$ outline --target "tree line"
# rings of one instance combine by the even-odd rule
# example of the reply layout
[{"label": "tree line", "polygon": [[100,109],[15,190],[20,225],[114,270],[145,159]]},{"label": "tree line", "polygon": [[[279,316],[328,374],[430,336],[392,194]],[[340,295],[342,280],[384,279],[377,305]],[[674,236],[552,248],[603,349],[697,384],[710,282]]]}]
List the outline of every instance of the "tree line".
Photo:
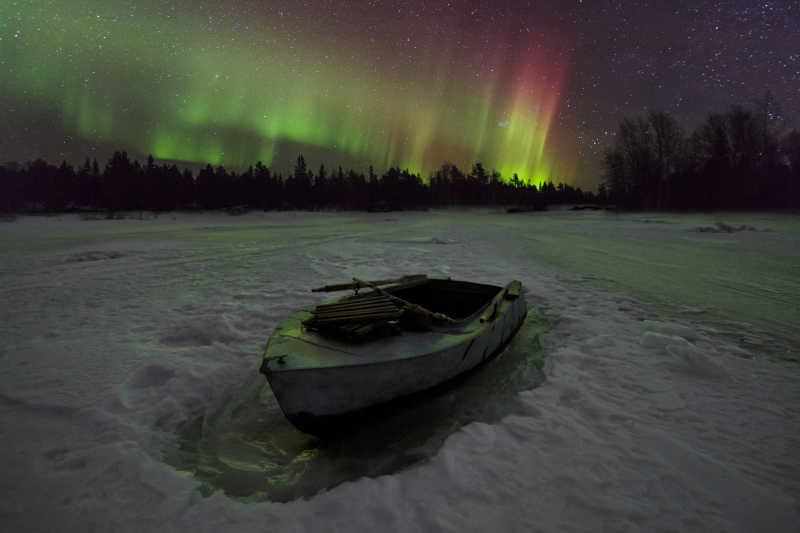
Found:
[{"label": "tree line", "polygon": [[88,160],[77,169],[64,161],[57,167],[40,159],[23,165],[12,163],[0,166],[0,212],[35,212],[152,210],[215,209],[233,208],[262,209],[344,209],[351,210],[423,208],[428,206],[515,205],[537,208],[556,203],[588,203],[595,199],[594,195],[568,185],[548,183],[540,187],[524,183],[516,174],[509,180],[503,180],[499,172],[486,170],[481,163],[476,163],[468,174],[449,162],[445,163],[424,182],[420,175],[394,167],[379,176],[370,165],[367,174],[340,168],[330,171],[322,164],[316,172],[310,169],[302,155],[298,156],[293,171],[284,177],[259,162],[242,172],[229,171],[222,166],[205,165],[196,175],[189,169],[179,170],[175,164],[157,164],[151,155],[144,164],[130,158],[125,151],[116,151],[101,170],[97,160]]},{"label": "tree line", "polygon": [[647,115],[623,120],[619,125],[614,147],[604,153],[604,178],[598,196],[622,208],[635,209],[743,209],[800,208],[800,132],[793,130],[784,135],[779,110],[768,92],[750,108],[735,104],[726,112],[709,114],[705,122],[688,135],[683,132],[674,118],[663,112],[652,112]]}]

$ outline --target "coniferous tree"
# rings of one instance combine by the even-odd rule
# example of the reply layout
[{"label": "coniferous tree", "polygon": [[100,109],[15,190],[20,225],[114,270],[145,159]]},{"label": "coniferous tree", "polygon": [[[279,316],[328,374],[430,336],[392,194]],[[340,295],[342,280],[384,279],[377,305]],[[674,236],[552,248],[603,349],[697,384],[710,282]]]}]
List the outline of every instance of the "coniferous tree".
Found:
[{"label": "coniferous tree", "polygon": [[787,206],[796,209],[800,208],[800,132],[793,130],[787,134],[782,143],[782,148],[789,166],[787,181]]},{"label": "coniferous tree", "polygon": [[197,194],[198,205],[203,208],[208,209],[215,207],[216,202],[214,180],[215,182],[214,171],[211,165],[207,164],[199,173],[196,180]]}]

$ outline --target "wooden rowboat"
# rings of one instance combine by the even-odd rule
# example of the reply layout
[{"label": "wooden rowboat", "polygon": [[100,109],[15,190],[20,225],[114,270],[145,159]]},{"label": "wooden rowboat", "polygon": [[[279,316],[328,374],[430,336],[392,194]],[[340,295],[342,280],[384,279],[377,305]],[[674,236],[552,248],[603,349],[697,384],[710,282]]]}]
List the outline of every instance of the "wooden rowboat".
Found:
[{"label": "wooden rowboat", "polygon": [[516,333],[528,311],[520,282],[514,280],[504,287],[461,281],[414,276],[403,278],[401,283],[382,289],[373,282],[362,282],[333,286],[333,289],[372,287],[373,291],[349,296],[293,313],[279,323],[268,342],[260,370],[266,377],[285,416],[298,428],[309,433],[320,433],[341,417],[434,387],[472,369],[498,352]]}]

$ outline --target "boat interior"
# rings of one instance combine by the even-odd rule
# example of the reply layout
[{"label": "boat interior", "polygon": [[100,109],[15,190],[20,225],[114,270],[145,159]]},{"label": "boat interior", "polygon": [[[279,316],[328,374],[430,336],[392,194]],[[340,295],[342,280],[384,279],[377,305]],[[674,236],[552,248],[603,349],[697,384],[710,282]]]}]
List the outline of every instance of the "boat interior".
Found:
[{"label": "boat interior", "polygon": [[502,288],[497,286],[440,279],[428,279],[420,282],[387,289],[384,290],[398,297],[421,306],[430,311],[444,314],[456,320],[460,320],[468,317],[481,310]]}]

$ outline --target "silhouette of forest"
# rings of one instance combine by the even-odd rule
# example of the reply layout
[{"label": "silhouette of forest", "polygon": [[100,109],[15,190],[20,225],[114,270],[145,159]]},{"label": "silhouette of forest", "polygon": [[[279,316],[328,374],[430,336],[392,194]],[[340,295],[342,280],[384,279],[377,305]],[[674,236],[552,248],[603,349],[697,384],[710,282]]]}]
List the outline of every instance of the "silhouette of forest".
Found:
[{"label": "silhouette of forest", "polygon": [[782,118],[772,96],[768,93],[750,108],[734,105],[725,113],[709,114],[705,121],[689,135],[684,134],[675,119],[663,112],[652,112],[642,117],[623,120],[616,133],[615,146],[606,152],[604,158],[605,175],[598,196],[601,201],[607,201],[628,209],[800,209],[800,132],[793,130],[785,134]]},{"label": "silhouette of forest", "polygon": [[437,206],[468,206],[511,205],[534,210],[558,203],[615,205],[619,209],[800,209],[800,131],[785,132],[779,110],[769,92],[749,108],[734,104],[727,112],[709,114],[705,122],[687,136],[672,116],[659,110],[620,122],[613,147],[604,153],[604,175],[597,195],[565,184],[549,182],[538,188],[515,175],[508,179],[476,162],[468,173],[447,162],[424,181],[420,175],[393,167],[378,176],[371,165],[367,173],[321,166],[314,172],[300,154],[292,172],[282,176],[259,162],[242,173],[207,165],[196,173],[172,164],[157,164],[151,155],[143,165],[123,151],[115,152],[102,169],[95,158],[76,169],[64,160],[58,167],[40,159],[24,164],[10,163],[0,166],[0,213],[87,211],[222,209],[323,209],[368,210],[416,209]]},{"label": "silhouette of forest", "polygon": [[340,168],[329,170],[323,165],[315,172],[308,167],[303,156],[298,156],[293,172],[286,176],[274,172],[260,162],[240,173],[229,171],[222,166],[207,165],[195,175],[189,168],[181,170],[174,164],[157,164],[151,155],[144,164],[130,158],[125,151],[117,151],[101,169],[97,160],[88,160],[77,170],[65,161],[57,167],[40,159],[23,165],[12,163],[0,167],[0,212],[56,212],[104,210],[110,212],[127,210],[244,209],[331,209],[364,210],[416,209],[431,206],[515,205],[533,209],[543,208],[547,204],[593,202],[594,195],[564,184],[555,185],[548,183],[539,188],[525,183],[516,175],[506,182],[497,171],[490,172],[477,162],[468,174],[451,163],[444,163],[425,183],[420,175],[392,167],[379,177],[370,166],[367,174]]}]

